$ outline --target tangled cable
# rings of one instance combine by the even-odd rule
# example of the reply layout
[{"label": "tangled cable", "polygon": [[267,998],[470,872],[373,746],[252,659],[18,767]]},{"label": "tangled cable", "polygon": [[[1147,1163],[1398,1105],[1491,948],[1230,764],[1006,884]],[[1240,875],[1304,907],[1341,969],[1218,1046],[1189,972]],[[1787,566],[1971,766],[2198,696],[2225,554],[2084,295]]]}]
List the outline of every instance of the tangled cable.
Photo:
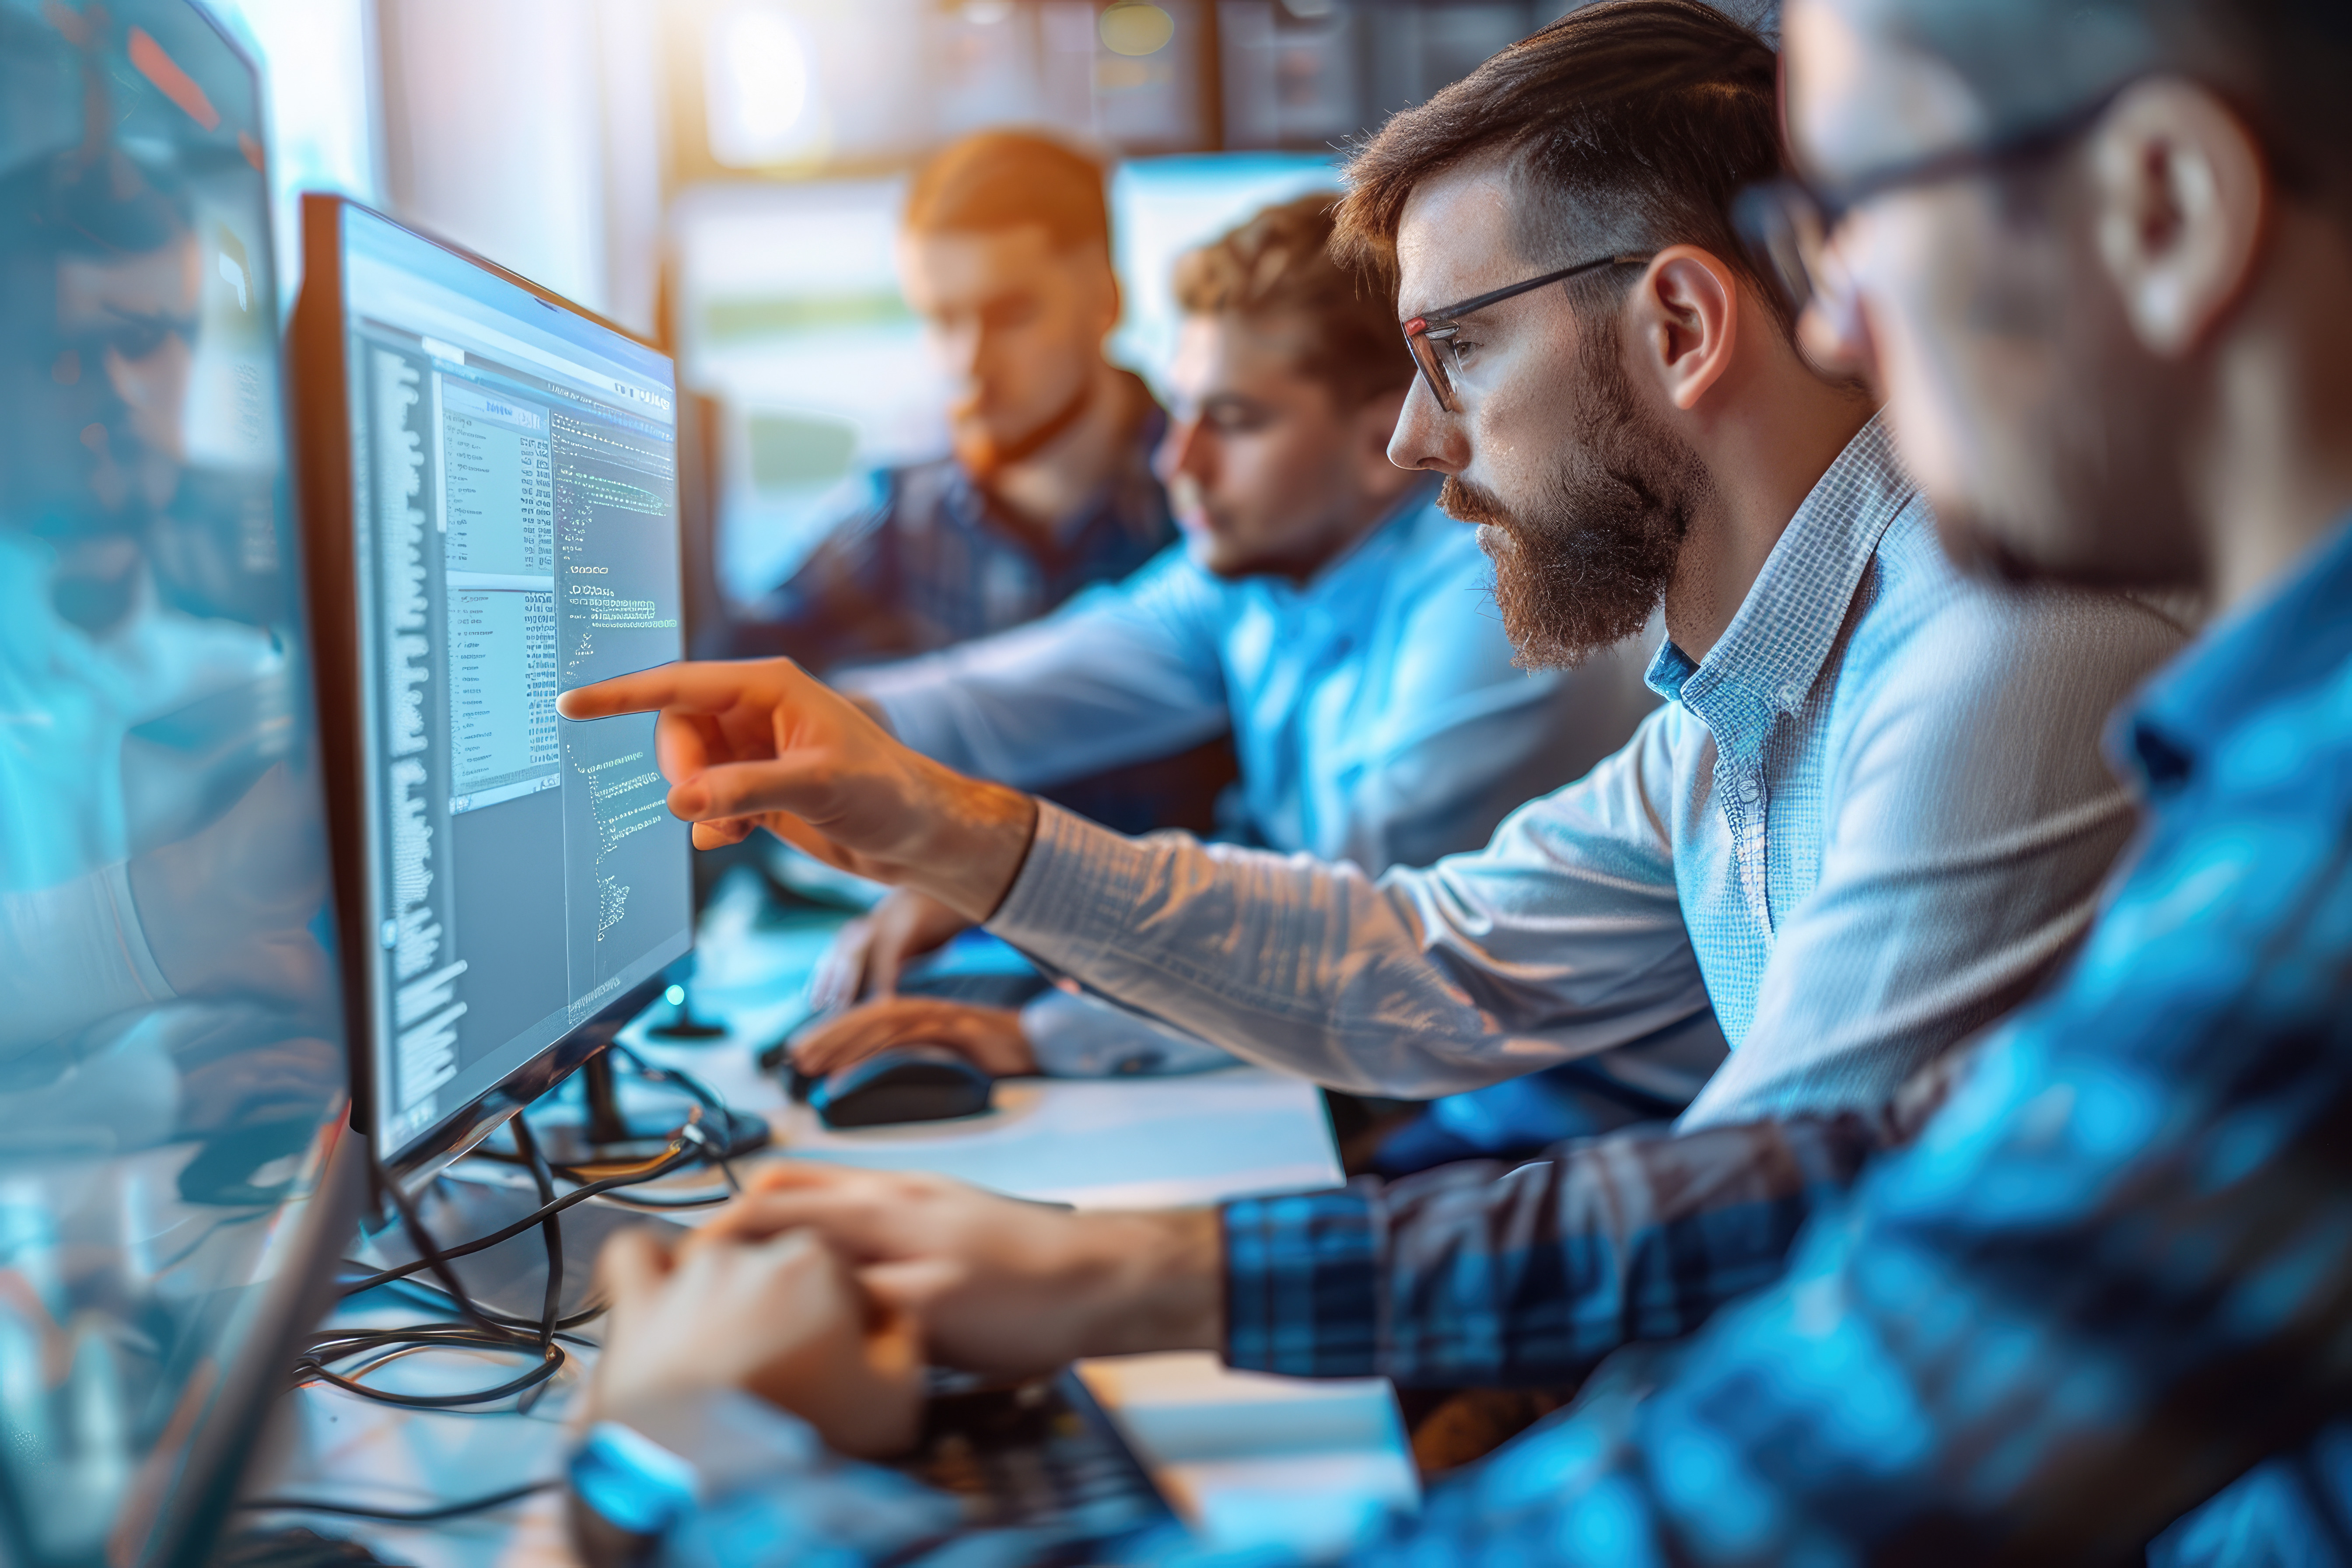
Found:
[{"label": "tangled cable", "polygon": [[[397,1284],[430,1290],[446,1300],[458,1321],[379,1328],[323,1329],[316,1333],[293,1367],[296,1382],[320,1381],[360,1397],[412,1409],[463,1409],[520,1396],[527,1411],[568,1359],[564,1344],[593,1348],[593,1342],[569,1331],[602,1314],[603,1304],[593,1304],[567,1317],[561,1314],[563,1256],[560,1215],[578,1204],[655,1180],[695,1163],[718,1165],[729,1191],[669,1201],[614,1196],[612,1200],[645,1210],[682,1209],[720,1204],[742,1191],[728,1159],[726,1139],[703,1125],[705,1113],[723,1119],[726,1110],[709,1090],[685,1073],[656,1068],[615,1045],[644,1077],[684,1087],[698,1105],[665,1152],[648,1163],[600,1174],[596,1168],[551,1166],[522,1114],[509,1121],[519,1162],[530,1170],[540,1203],[532,1212],[488,1234],[448,1247],[437,1244],[396,1182],[379,1166],[376,1174],[416,1258],[343,1282],[337,1292],[341,1300]],[[541,1314],[533,1321],[494,1312],[475,1302],[451,1267],[452,1260],[493,1248],[536,1227],[545,1240],[547,1280]],[[368,1373],[406,1354],[460,1348],[532,1358],[528,1371],[491,1387],[446,1394],[411,1394],[383,1389],[363,1381]],[[557,1177],[577,1184],[559,1195]],[[432,1286],[414,1277],[431,1275]]]}]

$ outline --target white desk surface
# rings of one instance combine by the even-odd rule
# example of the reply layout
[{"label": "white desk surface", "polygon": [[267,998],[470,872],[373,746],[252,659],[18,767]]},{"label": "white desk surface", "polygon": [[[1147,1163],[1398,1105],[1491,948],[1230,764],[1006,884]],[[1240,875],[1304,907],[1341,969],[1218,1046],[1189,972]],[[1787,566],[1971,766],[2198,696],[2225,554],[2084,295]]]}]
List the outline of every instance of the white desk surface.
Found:
[{"label": "white desk surface", "polygon": [[[830,1132],[752,1064],[753,1053],[806,1016],[803,981],[833,927],[822,919],[761,929],[747,889],[723,889],[704,918],[694,1004],[699,1015],[730,1025],[730,1038],[706,1046],[648,1045],[635,1025],[622,1037],[650,1058],[691,1071],[735,1109],[768,1117],[779,1148],[753,1158],[815,1158],[880,1168],[932,1169],[1016,1195],[1094,1206],[1172,1205],[1339,1184],[1342,1178],[1317,1090],[1307,1084],[1246,1067],[1182,1078],[1005,1082],[989,1116],[956,1122]],[[1384,1380],[1311,1382],[1228,1372],[1205,1353],[1088,1362],[1080,1369],[1174,1504],[1211,1537],[1234,1545],[1276,1538],[1309,1544],[1385,1506],[1412,1506],[1419,1489],[1392,1397]],[[402,1411],[315,1384],[291,1393],[249,1490],[409,1510],[498,1491],[560,1470],[567,1416],[587,1356],[576,1356],[529,1415]],[[425,1528],[289,1514],[281,1520],[360,1539],[387,1561],[427,1568],[570,1563],[556,1497],[544,1493],[525,1504]],[[374,1380],[404,1392],[450,1391],[512,1375],[512,1361],[443,1352],[387,1366]],[[414,1321],[415,1309],[394,1306],[375,1313],[388,1321]]]}]

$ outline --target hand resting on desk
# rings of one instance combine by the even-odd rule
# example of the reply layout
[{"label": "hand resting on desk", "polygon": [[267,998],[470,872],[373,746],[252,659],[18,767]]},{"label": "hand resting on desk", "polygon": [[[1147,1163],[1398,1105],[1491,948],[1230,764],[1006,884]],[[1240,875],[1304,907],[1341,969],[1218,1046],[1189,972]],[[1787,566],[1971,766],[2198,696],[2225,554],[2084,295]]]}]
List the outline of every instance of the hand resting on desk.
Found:
[{"label": "hand resting on desk", "polygon": [[783,658],[761,661],[680,663],[567,691],[558,700],[559,711],[576,721],[657,710],[656,752],[673,814],[693,823],[696,845],[707,848],[739,841],[761,825],[822,860],[857,875],[927,892],[969,921],[983,921],[994,911],[1020,868],[1035,829],[1037,805],[1028,795],[961,775],[898,743],[871,717]]},{"label": "hand resting on desk", "polygon": [[1028,1377],[1082,1357],[1182,1349],[1215,1349],[1223,1342],[1223,1277],[1221,1231],[1213,1210],[1078,1213],[995,1195],[932,1173],[856,1170],[793,1160],[769,1167],[751,1179],[746,1195],[715,1215],[698,1233],[697,1245],[740,1246],[797,1231],[815,1232],[856,1268],[857,1279],[874,1299],[919,1321],[927,1354],[932,1362],[994,1375]]},{"label": "hand resting on desk", "polygon": [[911,1044],[937,1045],[953,1050],[990,1075],[1000,1078],[1034,1074],[1039,1068],[1018,1011],[923,996],[886,996],[813,1023],[792,1042],[792,1061],[799,1071],[813,1078],[832,1074],[888,1048]]}]

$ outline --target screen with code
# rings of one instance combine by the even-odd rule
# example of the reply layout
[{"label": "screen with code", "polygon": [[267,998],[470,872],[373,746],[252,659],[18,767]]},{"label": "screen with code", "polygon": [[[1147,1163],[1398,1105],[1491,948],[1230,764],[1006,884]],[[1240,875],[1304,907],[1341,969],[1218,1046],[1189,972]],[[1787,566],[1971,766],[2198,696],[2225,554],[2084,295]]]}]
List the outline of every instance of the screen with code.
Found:
[{"label": "screen with code", "polygon": [[673,371],[664,356],[364,210],[345,208],[343,268],[362,660],[367,700],[366,779],[376,982],[373,1061],[378,1139],[391,1156],[688,951],[691,917],[688,829],[667,814],[649,716],[573,723],[555,712],[561,690],[676,659],[683,654]]}]

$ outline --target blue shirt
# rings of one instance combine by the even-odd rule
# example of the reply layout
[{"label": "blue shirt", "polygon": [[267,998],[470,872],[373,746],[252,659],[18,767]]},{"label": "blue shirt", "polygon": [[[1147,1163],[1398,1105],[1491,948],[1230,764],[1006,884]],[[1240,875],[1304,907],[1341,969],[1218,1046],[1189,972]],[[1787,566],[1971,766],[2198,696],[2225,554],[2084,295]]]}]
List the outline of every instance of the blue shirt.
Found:
[{"label": "blue shirt", "polygon": [[[2352,1400],[2352,526],[2344,527],[2272,596],[2213,633],[2151,689],[2120,732],[2148,814],[2136,860],[2063,985],[1990,1036],[1918,1140],[1870,1168],[1850,1198],[1822,1197],[1785,1274],[1671,1352],[1637,1347],[1605,1363],[1579,1402],[1358,1542],[1349,1562],[1531,1561],[1562,1563],[2097,1563],[2126,1558],[2204,1500],[2221,1496],[2162,1535],[2160,1563],[2335,1562],[2352,1489],[2352,1427],[2330,1420]],[[817,1527],[828,1479],[791,1419],[773,1415],[772,1461],[750,1472],[733,1444],[729,1484],[668,1538],[674,1561],[716,1561],[719,1540],[805,1549],[842,1538]],[[1229,1293],[1309,1324],[1318,1229],[1240,1204],[1227,1210]],[[909,1545],[940,1524],[915,1510],[903,1539]],[[1043,1554],[1044,1545],[1005,1541],[1002,1561]]]}]

